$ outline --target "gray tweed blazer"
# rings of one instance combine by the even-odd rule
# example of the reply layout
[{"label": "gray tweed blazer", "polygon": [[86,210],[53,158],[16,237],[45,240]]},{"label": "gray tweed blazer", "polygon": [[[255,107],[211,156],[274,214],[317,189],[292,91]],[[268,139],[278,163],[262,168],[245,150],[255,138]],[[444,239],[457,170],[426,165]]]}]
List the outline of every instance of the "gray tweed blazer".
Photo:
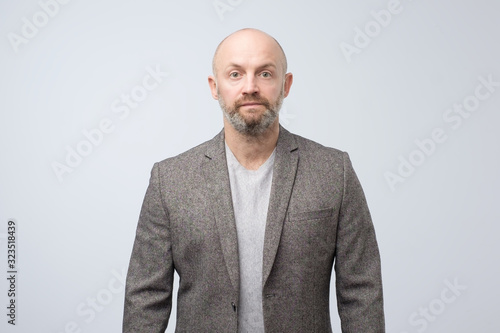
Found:
[{"label": "gray tweed blazer", "polygon": [[[346,153],[327,147],[293,134],[280,127],[265,235],[263,266],[263,313],[266,332],[332,332],[330,318],[329,295],[332,266],[335,270],[338,309],[343,333],[385,332],[381,275],[379,252],[373,227],[364,194]],[[237,237],[225,154],[224,135],[223,131],[214,138],[182,154],[154,164],[141,212],[127,277],[123,328],[123,332],[159,333],[166,330],[171,310],[174,269],[180,276],[177,305],[176,332],[238,332],[239,275]]]}]

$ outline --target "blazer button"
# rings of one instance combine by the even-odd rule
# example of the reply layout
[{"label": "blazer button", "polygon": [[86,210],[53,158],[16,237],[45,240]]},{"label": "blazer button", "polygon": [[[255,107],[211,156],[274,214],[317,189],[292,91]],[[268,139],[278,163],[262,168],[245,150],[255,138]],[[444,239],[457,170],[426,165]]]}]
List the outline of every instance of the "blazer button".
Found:
[{"label": "blazer button", "polygon": [[235,313],[237,310],[237,308],[235,303],[233,302],[231,302],[232,307]]}]

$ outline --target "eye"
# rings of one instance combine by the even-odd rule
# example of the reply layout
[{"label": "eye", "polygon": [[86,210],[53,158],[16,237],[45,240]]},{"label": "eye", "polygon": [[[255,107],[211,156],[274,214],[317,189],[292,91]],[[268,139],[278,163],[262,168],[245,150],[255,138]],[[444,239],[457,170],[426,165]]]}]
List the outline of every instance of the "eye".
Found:
[{"label": "eye", "polygon": [[266,71],[267,72],[263,72],[262,71],[261,76],[265,78],[270,78],[272,76],[271,73]]},{"label": "eye", "polygon": [[231,72],[229,75],[230,78],[236,78],[240,76],[238,72]]}]

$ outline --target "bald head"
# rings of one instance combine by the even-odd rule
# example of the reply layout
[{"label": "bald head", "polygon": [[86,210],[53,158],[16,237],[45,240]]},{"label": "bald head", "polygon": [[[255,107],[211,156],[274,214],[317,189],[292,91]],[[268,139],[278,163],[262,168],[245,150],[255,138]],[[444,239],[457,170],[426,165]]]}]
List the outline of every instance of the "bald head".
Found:
[{"label": "bald head", "polygon": [[234,132],[246,136],[259,136],[269,133],[277,134],[279,130],[278,114],[284,98],[288,96],[293,79],[292,73],[287,73],[286,57],[279,43],[271,36],[261,31],[254,29],[242,29],[228,36],[218,46],[213,59],[213,75],[208,76],[208,81],[213,99],[218,100],[224,115],[224,125],[227,135]]},{"label": "bald head", "polygon": [[237,31],[228,36],[218,45],[213,58],[212,65],[213,75],[217,78],[217,73],[220,69],[222,62],[233,54],[237,52],[244,55],[252,56],[251,51],[254,50],[258,50],[269,53],[274,57],[281,67],[283,75],[285,75],[287,68],[287,63],[286,56],[281,46],[276,39],[264,32],[256,29],[246,28]]}]

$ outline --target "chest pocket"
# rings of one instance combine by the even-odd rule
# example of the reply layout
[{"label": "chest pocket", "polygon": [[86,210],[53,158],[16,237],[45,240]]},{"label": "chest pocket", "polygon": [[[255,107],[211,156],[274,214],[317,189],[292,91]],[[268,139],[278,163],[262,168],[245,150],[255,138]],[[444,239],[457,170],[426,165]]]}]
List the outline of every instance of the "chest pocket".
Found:
[{"label": "chest pocket", "polygon": [[333,208],[329,208],[325,209],[313,211],[299,212],[289,212],[287,215],[287,220],[292,221],[300,221],[315,220],[319,219],[330,218],[333,216],[333,212],[334,212]]},{"label": "chest pocket", "polygon": [[334,244],[336,225],[336,216],[334,215],[335,209],[331,208],[318,210],[299,212],[288,212],[283,231],[283,235],[286,240],[284,244],[287,242],[292,243],[294,248],[301,257],[306,258],[327,259],[334,250],[335,244]]}]

